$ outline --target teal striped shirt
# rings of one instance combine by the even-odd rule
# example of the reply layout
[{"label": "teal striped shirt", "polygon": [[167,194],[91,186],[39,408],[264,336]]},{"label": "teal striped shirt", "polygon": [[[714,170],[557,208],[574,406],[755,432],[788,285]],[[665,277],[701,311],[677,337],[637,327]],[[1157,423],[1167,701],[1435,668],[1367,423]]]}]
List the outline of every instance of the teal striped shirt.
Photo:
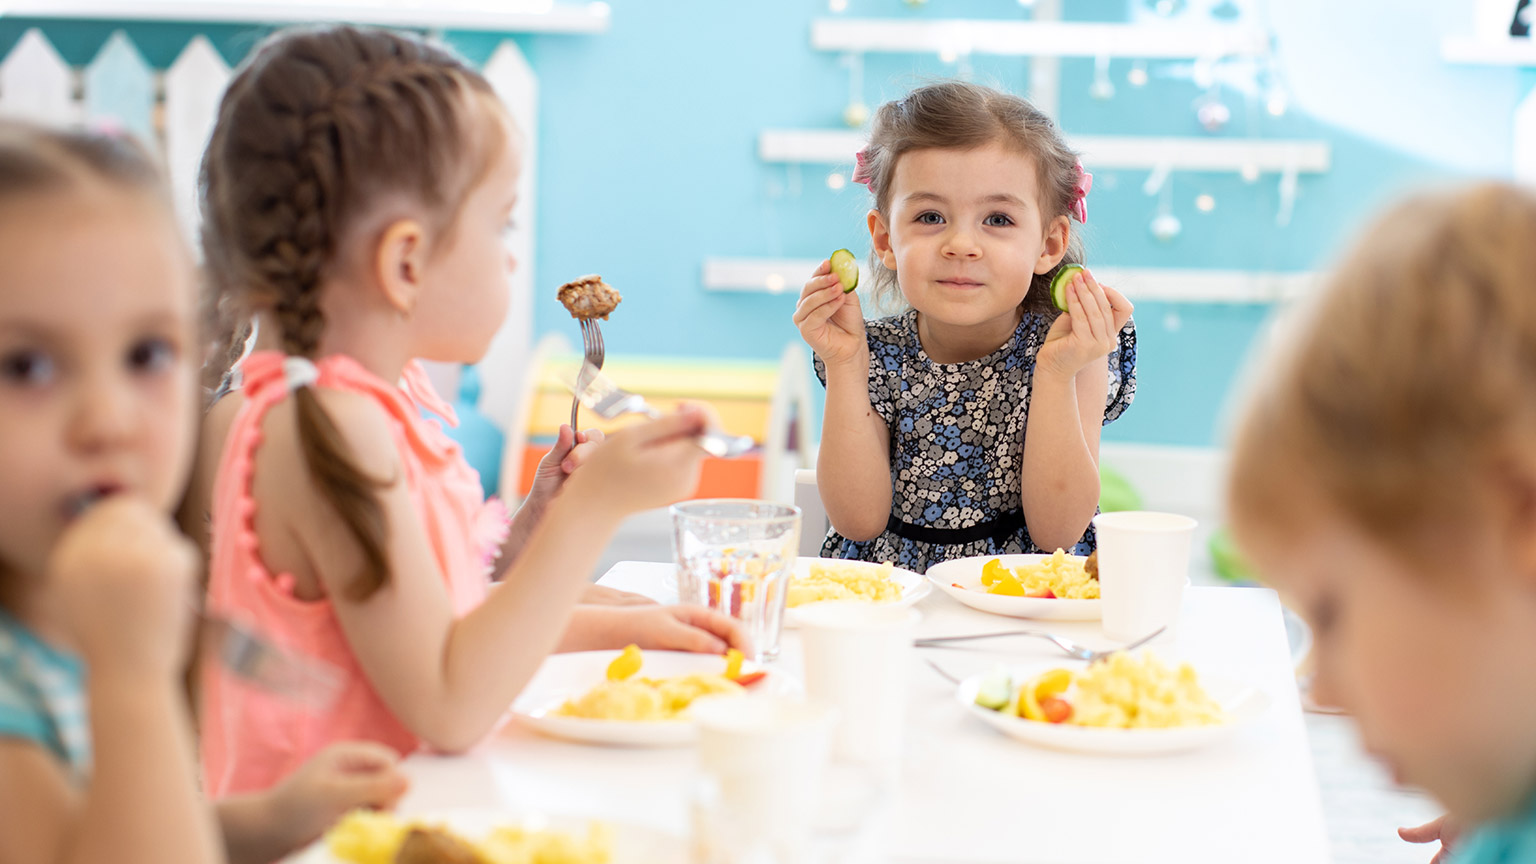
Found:
[{"label": "teal striped shirt", "polygon": [[82,782],[89,773],[92,755],[85,683],[85,668],[78,658],[48,644],[4,611],[0,611],[0,737],[20,738],[44,748],[62,763],[75,780]]}]

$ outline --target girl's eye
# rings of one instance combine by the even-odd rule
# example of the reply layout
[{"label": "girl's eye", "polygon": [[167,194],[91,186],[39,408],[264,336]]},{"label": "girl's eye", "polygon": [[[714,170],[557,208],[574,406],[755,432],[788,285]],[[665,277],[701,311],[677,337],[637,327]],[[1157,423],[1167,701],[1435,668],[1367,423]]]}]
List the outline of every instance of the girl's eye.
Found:
[{"label": "girl's eye", "polygon": [[43,387],[52,381],[56,373],[54,361],[45,353],[35,350],[18,350],[0,357],[0,377],[9,382],[26,387]]},{"label": "girl's eye", "polygon": [[932,225],[937,225],[942,224],[944,220],[942,216],[934,211],[924,211],[916,216],[915,221],[921,224]]},{"label": "girl's eye", "polygon": [[175,349],[169,341],[161,338],[147,338],[133,345],[129,350],[127,359],[131,369],[137,372],[154,373],[166,370],[173,364],[176,358]]},{"label": "girl's eye", "polygon": [[1012,219],[1004,213],[995,213],[990,215],[984,220],[984,224],[989,227],[1006,227],[1014,224]]}]

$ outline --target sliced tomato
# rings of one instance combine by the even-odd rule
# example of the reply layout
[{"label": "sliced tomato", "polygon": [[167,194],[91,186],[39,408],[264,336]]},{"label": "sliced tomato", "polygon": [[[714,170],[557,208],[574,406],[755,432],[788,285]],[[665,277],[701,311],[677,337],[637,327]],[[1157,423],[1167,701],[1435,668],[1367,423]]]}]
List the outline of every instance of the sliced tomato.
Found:
[{"label": "sliced tomato", "polygon": [[1073,713],[1072,705],[1064,699],[1053,696],[1044,696],[1039,699],[1039,707],[1047,722],[1059,724],[1065,722],[1070,719]]},{"label": "sliced tomato", "polygon": [[733,680],[739,685],[744,687],[748,687],[760,681],[767,676],[767,672],[763,670],[758,670],[736,676]]},{"label": "sliced tomato", "polygon": [[1024,596],[1031,598],[1054,599],[1057,597],[1049,587],[1036,591],[1027,592]]}]

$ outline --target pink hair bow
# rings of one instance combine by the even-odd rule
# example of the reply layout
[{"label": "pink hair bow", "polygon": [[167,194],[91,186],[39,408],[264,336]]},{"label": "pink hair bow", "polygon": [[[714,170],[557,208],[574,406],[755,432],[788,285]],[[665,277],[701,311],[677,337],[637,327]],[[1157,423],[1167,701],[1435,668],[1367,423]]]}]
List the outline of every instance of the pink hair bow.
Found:
[{"label": "pink hair bow", "polygon": [[869,167],[869,160],[867,156],[867,150],[860,150],[855,154],[856,162],[856,166],[851,177],[852,182],[862,184],[868,186],[872,179],[872,174]]},{"label": "pink hair bow", "polygon": [[1092,174],[1085,171],[1080,160],[1075,167],[1077,176],[1074,187],[1074,197],[1071,207],[1072,215],[1076,217],[1079,222],[1086,224],[1087,218],[1086,198],[1092,187]]}]

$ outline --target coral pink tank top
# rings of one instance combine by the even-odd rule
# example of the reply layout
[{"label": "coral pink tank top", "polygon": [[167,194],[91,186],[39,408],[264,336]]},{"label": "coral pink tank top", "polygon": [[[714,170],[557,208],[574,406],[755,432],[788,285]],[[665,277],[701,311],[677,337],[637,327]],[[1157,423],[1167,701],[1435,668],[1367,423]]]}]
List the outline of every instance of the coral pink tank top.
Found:
[{"label": "coral pink tank top", "polygon": [[[407,754],[418,748],[419,739],[396,719],[365,676],[351,650],[328,599],[302,600],[294,596],[292,575],[270,573],[261,560],[253,521],[257,504],[251,495],[253,457],[262,440],[261,423],[269,407],[288,396],[280,353],[258,351],[242,363],[244,404],[233,422],[218,469],[211,512],[211,557],[207,603],[211,611],[246,625],[291,652],[329,662],[343,673],[338,697],[323,708],[278,698],[236,679],[215,663],[205,663],[202,678],[202,752],[206,791],[214,797],[260,790],[273,786],[323,747],[341,740],[372,740]],[[457,423],[451,408],[435,394],[419,362],[407,365],[400,388],[382,381],[347,356],[333,355],[318,362],[318,386],[367,394],[388,413],[406,483],[441,570],[455,615],[464,615],[486,598],[489,566],[507,533],[507,512],[498,499],[484,500],[478,476],[437,422],[423,418],[422,408]]]}]

